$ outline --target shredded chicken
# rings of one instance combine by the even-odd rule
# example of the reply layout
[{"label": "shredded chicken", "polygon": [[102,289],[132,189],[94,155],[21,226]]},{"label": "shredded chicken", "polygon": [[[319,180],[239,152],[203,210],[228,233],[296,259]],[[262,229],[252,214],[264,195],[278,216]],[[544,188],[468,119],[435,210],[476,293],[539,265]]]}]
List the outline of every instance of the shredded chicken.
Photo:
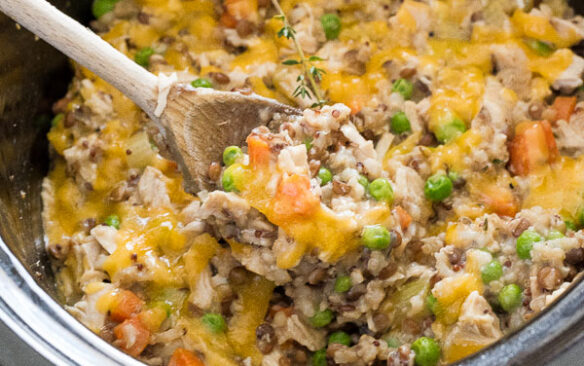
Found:
[{"label": "shredded chicken", "polygon": [[455,345],[466,345],[470,344],[484,347],[498,340],[502,335],[499,325],[499,321],[486,300],[474,290],[466,299],[462,305],[460,315],[457,322],[445,338],[445,343]]},{"label": "shredded chicken", "polygon": [[160,208],[169,207],[171,203],[168,194],[165,181],[164,180],[164,176],[158,169],[151,167],[147,167],[142,175],[138,184],[138,192],[142,201],[146,205],[153,208]]}]

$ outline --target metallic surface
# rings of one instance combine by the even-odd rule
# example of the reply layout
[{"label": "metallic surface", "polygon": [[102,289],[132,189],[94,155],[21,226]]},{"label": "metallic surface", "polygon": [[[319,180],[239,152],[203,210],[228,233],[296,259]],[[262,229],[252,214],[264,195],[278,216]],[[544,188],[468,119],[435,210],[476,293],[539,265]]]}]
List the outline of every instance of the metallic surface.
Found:
[{"label": "metallic surface", "polygon": [[[0,320],[22,340],[45,358],[49,363],[61,365],[136,365],[141,364],[109,345],[72,318],[59,304],[52,274],[43,246],[40,187],[49,166],[48,151],[45,135],[49,127],[47,118],[52,100],[64,94],[70,76],[67,71],[67,62],[64,57],[0,14]],[[557,303],[540,314],[519,331],[498,342],[475,356],[462,361],[460,365],[545,365],[555,359],[554,364],[584,364],[584,358],[578,357],[578,346],[584,337],[584,281],[578,280]],[[78,0],[70,3],[66,11],[75,16],[83,18],[90,2]],[[14,365],[38,364],[41,358],[33,353],[29,355],[13,355],[21,358]],[[1,351],[0,364],[11,365],[5,359],[6,351]],[[583,9],[584,2],[575,0],[574,5]],[[15,342],[15,348],[26,350],[20,342]],[[66,1],[53,1],[59,6]],[[0,326],[0,333],[7,331]],[[10,345],[3,342],[3,349]]]},{"label": "metallic surface", "polygon": [[[0,320],[19,337],[53,364],[64,365],[130,365],[139,363],[106,343],[71,317],[59,304],[49,263],[43,248],[43,233],[40,213],[42,205],[40,196],[41,182],[49,167],[48,150],[45,136],[49,126],[46,116],[51,116],[50,107],[55,98],[64,94],[71,75],[64,57],[7,18],[0,14],[0,282]],[[89,7],[89,0],[69,2],[66,11],[76,16],[83,16]],[[63,5],[66,1],[54,1],[58,5]]]}]

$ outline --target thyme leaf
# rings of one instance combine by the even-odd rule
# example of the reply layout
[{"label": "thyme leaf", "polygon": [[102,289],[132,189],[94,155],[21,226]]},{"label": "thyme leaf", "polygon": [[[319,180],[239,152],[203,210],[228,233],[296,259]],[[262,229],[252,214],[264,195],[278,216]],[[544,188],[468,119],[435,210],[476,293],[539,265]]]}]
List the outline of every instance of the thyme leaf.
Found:
[{"label": "thyme leaf", "polygon": [[318,100],[311,105],[311,109],[321,107],[327,103],[327,100],[322,96],[322,92],[317,83],[326,72],[324,69],[316,67],[312,62],[323,61],[323,59],[317,56],[312,56],[306,57],[296,37],[296,31],[290,24],[280,5],[278,0],[271,0],[278,13],[274,18],[282,21],[284,25],[277,33],[278,37],[292,40],[295,48],[299,55],[299,59],[289,59],[282,62],[283,64],[288,66],[301,65],[303,70],[296,80],[298,84],[293,93],[293,97],[310,98],[314,98]]},{"label": "thyme leaf", "polygon": [[296,65],[301,64],[301,61],[293,59],[289,59],[282,62],[285,65]]}]

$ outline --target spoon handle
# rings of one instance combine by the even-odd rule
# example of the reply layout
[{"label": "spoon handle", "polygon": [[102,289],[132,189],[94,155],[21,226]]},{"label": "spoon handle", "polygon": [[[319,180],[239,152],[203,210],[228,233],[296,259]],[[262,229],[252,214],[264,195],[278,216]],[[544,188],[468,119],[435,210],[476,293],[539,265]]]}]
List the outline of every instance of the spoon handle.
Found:
[{"label": "spoon handle", "polygon": [[151,115],[156,105],[157,85],[157,77],[128,58],[94,33],[60,11],[45,0],[0,0],[0,10],[29,30],[115,87],[134,102],[146,112]]}]

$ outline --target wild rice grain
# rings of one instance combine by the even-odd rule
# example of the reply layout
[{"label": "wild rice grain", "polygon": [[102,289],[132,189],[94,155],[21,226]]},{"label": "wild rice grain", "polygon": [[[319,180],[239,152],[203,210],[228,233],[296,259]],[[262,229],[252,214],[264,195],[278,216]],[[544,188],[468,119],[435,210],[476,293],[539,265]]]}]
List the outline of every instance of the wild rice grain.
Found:
[{"label": "wild rice grain", "polygon": [[219,163],[217,162],[212,162],[211,164],[210,162],[208,173],[209,178],[213,181],[215,181],[219,180],[221,173],[221,167]]}]

